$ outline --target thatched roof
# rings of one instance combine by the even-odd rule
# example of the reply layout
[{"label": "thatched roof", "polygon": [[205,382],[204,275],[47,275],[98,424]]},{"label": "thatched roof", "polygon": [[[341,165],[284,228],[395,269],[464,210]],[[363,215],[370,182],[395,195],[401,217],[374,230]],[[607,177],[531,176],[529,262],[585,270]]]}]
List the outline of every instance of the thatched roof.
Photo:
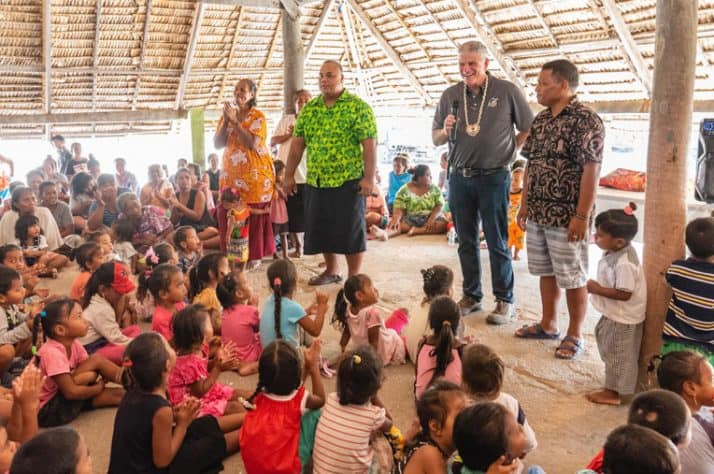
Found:
[{"label": "thatched roof", "polygon": [[[151,133],[171,129],[171,119],[183,115],[185,109],[196,107],[217,110],[241,76],[256,80],[261,108],[269,112],[282,107],[283,46],[280,9],[268,0],[3,0],[0,9],[0,136],[41,136],[47,132],[44,125],[28,123],[27,118],[18,117],[19,123],[7,123],[16,115],[86,113],[61,119],[79,123],[55,123],[51,131],[70,135],[93,134]],[[551,59],[565,57],[575,62],[581,73],[581,95],[585,101],[606,104],[606,108],[645,111],[650,92],[654,52],[655,0],[324,0],[300,5],[302,38],[308,54],[305,69],[306,87],[316,92],[318,67],[325,58],[339,60],[345,68],[347,87],[367,97],[375,107],[429,107],[435,103],[446,86],[460,80],[454,51],[457,45],[469,39],[482,39],[491,51],[491,71],[518,84],[531,97],[540,65]],[[698,61],[695,98],[705,108],[714,97],[714,0],[699,0]],[[99,112],[125,112],[121,117],[116,114],[88,115]]]}]

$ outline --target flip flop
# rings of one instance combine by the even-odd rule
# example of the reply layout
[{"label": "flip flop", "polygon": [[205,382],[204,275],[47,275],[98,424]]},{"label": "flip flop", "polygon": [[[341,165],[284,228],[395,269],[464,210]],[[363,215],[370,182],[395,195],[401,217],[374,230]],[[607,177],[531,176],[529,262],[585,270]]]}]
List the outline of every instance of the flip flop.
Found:
[{"label": "flip flop", "polygon": [[571,336],[566,336],[561,342],[555,352],[556,358],[567,360],[573,360],[577,358],[585,349],[583,341],[575,338]]},{"label": "flip flop", "polygon": [[312,286],[318,286],[339,283],[342,281],[342,277],[338,274],[330,275],[323,273],[319,275],[309,279],[308,284]]},{"label": "flip flop", "polygon": [[520,338],[527,339],[551,340],[555,340],[560,338],[560,333],[558,330],[556,333],[552,334],[545,332],[540,323],[535,323],[530,325],[525,325],[516,331],[515,336]]}]

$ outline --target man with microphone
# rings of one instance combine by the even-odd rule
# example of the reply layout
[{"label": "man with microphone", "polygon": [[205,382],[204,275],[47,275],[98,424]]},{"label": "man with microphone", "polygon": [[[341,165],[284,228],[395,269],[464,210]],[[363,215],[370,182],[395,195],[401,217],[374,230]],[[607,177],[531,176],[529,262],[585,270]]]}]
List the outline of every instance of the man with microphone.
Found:
[{"label": "man with microphone", "polygon": [[459,240],[458,250],[463,279],[463,296],[459,303],[463,315],[482,310],[483,295],[479,249],[480,222],[482,222],[488,248],[493,292],[496,300],[496,308],[486,317],[490,324],[506,324],[514,318],[514,279],[510,252],[507,246],[508,236],[508,216],[510,181],[510,166],[516,157],[517,149],[524,143],[534,117],[521,90],[509,81],[496,78],[487,72],[488,64],[487,50],[481,42],[469,41],[459,47],[459,68],[463,81],[446,89],[442,95],[433,120],[432,129],[432,141],[437,147],[449,142],[449,205]]}]

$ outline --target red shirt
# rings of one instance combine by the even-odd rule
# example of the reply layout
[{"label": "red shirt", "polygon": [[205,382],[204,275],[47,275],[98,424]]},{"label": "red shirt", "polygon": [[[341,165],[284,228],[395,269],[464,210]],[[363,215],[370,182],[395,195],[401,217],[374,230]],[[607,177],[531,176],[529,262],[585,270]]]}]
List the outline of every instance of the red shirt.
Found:
[{"label": "red shirt", "polygon": [[160,306],[155,305],[151,329],[156,332],[162,335],[167,341],[171,341],[173,338],[173,332],[171,328],[171,322],[173,315],[176,311],[182,310],[186,306],[185,302],[180,302],[175,305],[176,310],[172,312]]}]

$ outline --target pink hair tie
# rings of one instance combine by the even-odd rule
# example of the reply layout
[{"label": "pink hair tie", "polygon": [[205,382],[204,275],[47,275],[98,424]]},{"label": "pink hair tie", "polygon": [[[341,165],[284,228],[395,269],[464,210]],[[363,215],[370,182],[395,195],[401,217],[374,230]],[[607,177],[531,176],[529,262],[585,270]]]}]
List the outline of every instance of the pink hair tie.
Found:
[{"label": "pink hair tie", "polygon": [[273,281],[273,285],[276,286],[281,286],[282,282],[280,278],[278,277],[276,277]]},{"label": "pink hair tie", "polygon": [[628,216],[633,216],[634,214],[634,210],[628,204],[623,210],[624,214]]}]

